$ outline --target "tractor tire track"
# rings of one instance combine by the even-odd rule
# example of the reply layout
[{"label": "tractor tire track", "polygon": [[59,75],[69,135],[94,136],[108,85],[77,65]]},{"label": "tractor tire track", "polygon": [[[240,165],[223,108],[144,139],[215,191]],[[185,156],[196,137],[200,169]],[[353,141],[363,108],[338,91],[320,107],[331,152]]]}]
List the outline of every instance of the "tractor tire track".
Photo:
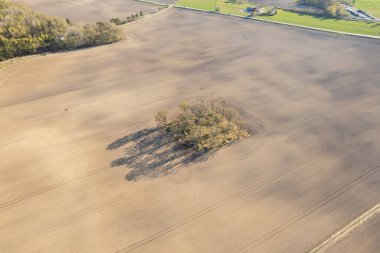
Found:
[{"label": "tractor tire track", "polygon": [[239,198],[254,190],[255,190],[269,184],[278,179],[302,167],[309,162],[326,155],[333,150],[337,148],[341,147],[345,144],[370,131],[375,130],[373,129],[367,129],[356,135],[351,137],[328,148],[323,151],[313,155],[297,164],[290,167],[286,169],[281,173],[277,175],[272,176],[260,183],[252,186],[242,191],[236,193],[197,213],[193,215],[186,218],[181,222],[176,223],[144,239],[130,245],[116,252],[130,252],[165,235],[178,228],[198,219],[199,218],[211,212],[235,199]]},{"label": "tractor tire track", "polygon": [[57,224],[53,224],[45,223],[48,228],[48,229],[42,231],[24,240],[23,242],[16,244],[10,245],[13,249],[21,246],[27,242],[38,238],[48,233],[59,229],[71,224],[80,218],[94,214],[105,210],[113,206],[122,201],[132,199],[139,196],[144,193],[151,191],[155,188],[152,187],[148,187],[131,195],[127,195],[109,202],[102,206],[97,208],[90,211],[85,210],[64,220],[63,222],[55,223]]},{"label": "tractor tire track", "polygon": [[53,189],[55,189],[61,186],[65,185],[69,183],[88,176],[101,172],[107,169],[110,166],[105,166],[98,169],[80,175],[64,181],[60,183],[54,185],[48,186],[39,190],[33,192],[14,199],[3,203],[0,205],[0,209],[16,203],[21,201],[35,196]]},{"label": "tractor tire track", "polygon": [[357,178],[345,186],[339,189],[320,201],[316,204],[305,210],[299,214],[282,225],[267,233],[260,238],[250,243],[242,248],[239,252],[247,252],[258,245],[266,241],[299,221],[308,215],[312,213],[318,209],[324,206],[336,198],[355,186],[370,176],[378,172],[379,166],[376,166],[371,168],[362,175]]},{"label": "tractor tire track", "polygon": [[[367,129],[341,142],[337,143],[322,151],[308,157],[297,163],[290,168],[287,169],[282,173],[278,175],[270,177],[266,180],[266,183],[256,185],[252,188],[248,189],[248,192],[259,187],[262,187],[300,167],[306,164],[315,159],[320,158],[326,155],[333,150],[342,146],[356,138],[366,133],[375,129]],[[4,203],[0,205],[0,209],[13,204],[35,196],[48,191],[59,187],[67,184],[71,182],[91,175],[105,170],[109,167],[107,166],[95,170],[78,176],[67,180],[61,183],[54,185],[46,187],[42,189],[26,195]],[[284,135],[280,133],[267,133],[263,135],[256,147],[245,154],[241,156],[235,158],[230,161],[231,162],[247,158],[262,148],[269,137],[273,135]],[[305,125],[308,125],[320,119],[335,115],[345,110],[338,110],[340,111],[316,117],[312,119],[303,121],[307,124],[298,125],[297,129],[301,128]],[[53,227],[46,231],[52,231],[53,230],[65,226],[66,222],[61,224]],[[107,208],[110,204],[106,204],[106,205],[99,208],[93,210],[91,213],[95,213],[99,210],[103,210],[103,208]],[[220,205],[210,207],[204,210],[205,214],[206,214],[211,207],[211,210],[210,211],[215,209]],[[358,103],[361,103],[370,100],[372,96],[361,99],[363,100]],[[111,204],[117,202],[126,198],[123,198],[112,201]],[[186,179],[190,179],[192,177],[187,175]],[[141,194],[142,194],[147,191],[142,191]],[[75,217],[70,219],[72,220],[76,219]],[[206,167],[212,167],[216,165],[211,166]],[[78,216],[79,219],[82,216]],[[204,215],[204,214],[199,216],[200,217]],[[231,201],[232,199],[228,200]]]}]

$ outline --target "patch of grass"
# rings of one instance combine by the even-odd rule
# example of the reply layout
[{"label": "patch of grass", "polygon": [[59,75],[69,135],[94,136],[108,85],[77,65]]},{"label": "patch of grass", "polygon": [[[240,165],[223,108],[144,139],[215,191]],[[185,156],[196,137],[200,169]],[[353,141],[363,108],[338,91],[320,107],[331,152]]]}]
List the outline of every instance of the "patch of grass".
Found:
[{"label": "patch of grass", "polygon": [[378,18],[380,18],[380,0],[356,0],[355,3],[355,7],[359,9],[361,9]]},{"label": "patch of grass", "polygon": [[263,19],[282,22],[292,24],[332,30],[344,32],[354,33],[368,35],[380,36],[380,26],[378,22],[374,22],[351,21],[340,19],[326,18],[326,17],[303,14],[282,10],[278,10],[278,14],[274,16],[258,17]]},{"label": "patch of grass", "polygon": [[179,0],[176,4],[176,5],[199,9],[207,11],[215,11],[216,7],[220,8],[220,13],[228,14],[232,14],[242,16],[248,16],[248,13],[247,13],[241,10],[245,10],[248,6],[250,7],[254,7],[254,5],[253,4],[239,3],[229,3],[228,1],[218,0]]},{"label": "patch of grass", "polygon": [[180,104],[180,111],[172,121],[167,121],[167,113],[163,111],[157,113],[156,120],[158,127],[165,129],[169,133],[181,144],[186,147],[191,147],[198,151],[209,151],[218,149],[228,144],[243,138],[249,136],[248,132],[240,127],[238,123],[235,120],[235,112],[223,106],[219,107],[214,104],[207,106],[203,104],[193,104],[195,105]]},{"label": "patch of grass", "polygon": [[249,14],[249,13],[242,11],[244,10],[248,7],[254,7],[254,5],[250,4],[234,4],[222,1],[218,1],[218,3],[217,4],[220,9],[220,11],[221,13],[238,15],[239,16],[248,16]]},{"label": "patch of grass", "polygon": [[176,2],[176,5],[181,6],[193,8],[199,9],[207,11],[211,11],[215,10],[215,6],[216,1],[214,0],[180,0]]}]

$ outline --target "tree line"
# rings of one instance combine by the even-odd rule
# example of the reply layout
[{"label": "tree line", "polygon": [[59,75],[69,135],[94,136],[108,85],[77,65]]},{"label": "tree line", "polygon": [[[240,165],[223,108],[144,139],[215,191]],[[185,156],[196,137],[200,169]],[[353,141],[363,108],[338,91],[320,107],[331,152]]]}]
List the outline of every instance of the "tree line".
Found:
[{"label": "tree line", "polygon": [[94,24],[79,25],[75,25],[68,19],[52,17],[36,13],[26,6],[20,3],[16,3],[8,0],[0,0],[0,61],[16,57],[45,52],[52,52],[62,50],[68,50],[93,46],[112,43],[124,39],[124,35],[121,29],[109,22],[98,22]]},{"label": "tree line", "polygon": [[123,25],[137,20],[143,17],[144,15],[144,14],[141,10],[139,13],[133,14],[129,16],[124,19],[116,18],[112,18],[111,17],[110,22],[115,24],[118,25]]}]

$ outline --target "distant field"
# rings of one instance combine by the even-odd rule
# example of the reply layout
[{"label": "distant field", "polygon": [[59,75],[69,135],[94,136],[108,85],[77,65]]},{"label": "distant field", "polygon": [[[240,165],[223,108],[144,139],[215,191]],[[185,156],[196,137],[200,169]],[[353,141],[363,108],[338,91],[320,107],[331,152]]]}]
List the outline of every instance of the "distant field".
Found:
[{"label": "distant field", "polygon": [[377,17],[378,18],[380,18],[380,0],[356,0],[355,5],[358,9],[360,9],[364,10],[369,13]]},{"label": "distant field", "polygon": [[[258,17],[263,19],[288,23],[293,24],[325,29],[368,35],[380,36],[380,23],[367,23],[359,21],[348,21],[315,16],[295,13],[283,10],[278,10],[278,14],[274,16]],[[242,16],[247,16],[248,14],[243,11],[248,6],[254,6],[247,4],[231,4],[221,0],[179,0],[176,4],[180,6],[184,6],[209,11],[214,11],[216,6],[220,8],[220,12],[226,14],[232,14]],[[364,1],[368,1],[366,0],[360,0],[357,2]],[[380,1],[378,3],[380,6]]]},{"label": "distant field", "polygon": [[179,0],[179,1],[175,3],[180,6],[184,6],[209,11],[214,11],[216,7],[219,7],[222,13],[238,15],[243,16],[247,16],[248,14],[242,10],[246,9],[249,6],[255,6],[251,4],[231,4],[224,1],[218,0]]},{"label": "distant field", "polygon": [[71,19],[72,21],[84,23],[91,22],[96,22],[100,20],[104,21],[114,17],[123,18],[142,11],[144,14],[155,13],[158,9],[160,7],[152,4],[143,3],[131,0],[111,0],[107,1],[95,0],[67,0],[63,1],[57,0],[15,0],[15,2],[20,2],[26,4],[31,7],[34,11],[43,13],[48,15],[62,17]]}]

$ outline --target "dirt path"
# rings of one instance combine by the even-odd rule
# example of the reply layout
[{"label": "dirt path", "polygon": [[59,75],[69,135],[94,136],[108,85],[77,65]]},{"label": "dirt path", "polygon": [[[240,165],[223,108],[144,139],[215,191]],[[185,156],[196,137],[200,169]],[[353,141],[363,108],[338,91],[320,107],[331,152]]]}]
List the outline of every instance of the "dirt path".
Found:
[{"label": "dirt path", "polygon": [[361,226],[368,222],[375,217],[380,214],[380,204],[377,204],[377,205],[358,217],[354,220],[338,231],[333,234],[319,245],[317,247],[310,251],[310,253],[320,253],[325,252],[335,244],[341,240],[349,236],[350,233],[357,229]]}]

